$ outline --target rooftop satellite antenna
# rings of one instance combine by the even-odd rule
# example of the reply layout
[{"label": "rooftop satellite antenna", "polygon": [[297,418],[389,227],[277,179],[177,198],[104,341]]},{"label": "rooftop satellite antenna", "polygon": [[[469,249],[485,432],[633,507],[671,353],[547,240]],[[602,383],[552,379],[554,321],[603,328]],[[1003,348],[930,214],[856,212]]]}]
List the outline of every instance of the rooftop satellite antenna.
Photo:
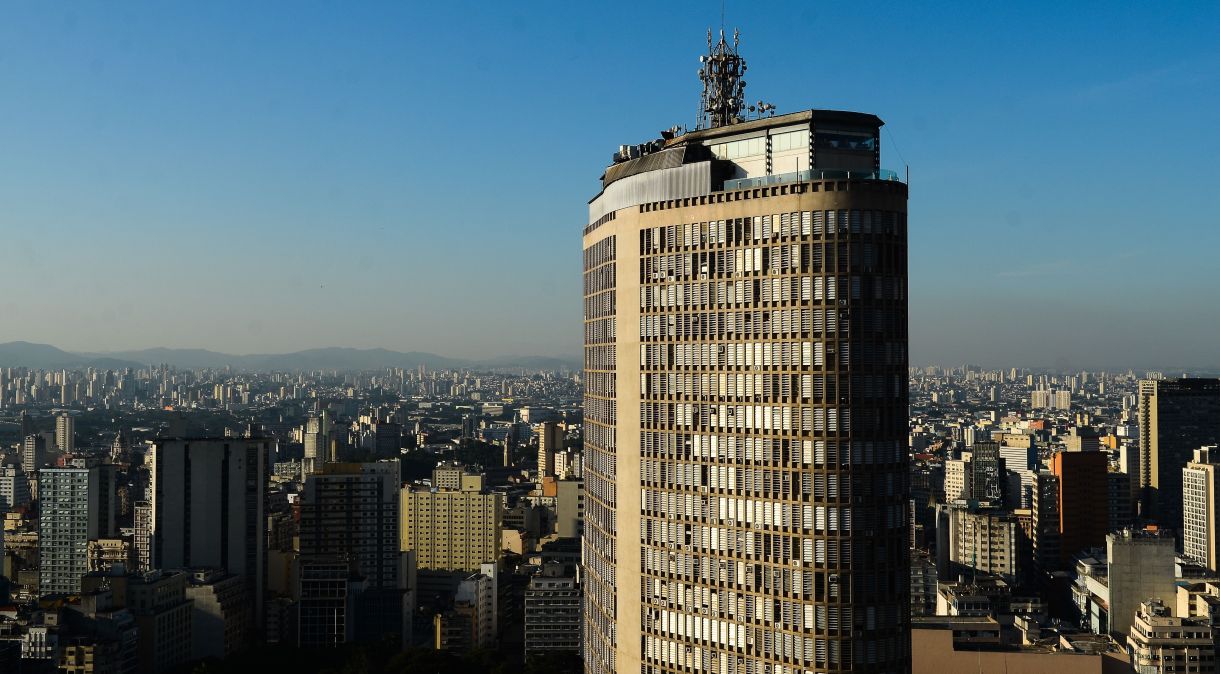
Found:
[{"label": "rooftop satellite antenna", "polygon": [[701,66],[698,74],[703,84],[698,128],[703,129],[729,125],[743,121],[745,79],[746,63],[739,53],[739,31],[734,31],[732,47],[728,44],[722,27],[718,43],[714,44],[710,28],[707,34],[708,54],[700,57]]}]

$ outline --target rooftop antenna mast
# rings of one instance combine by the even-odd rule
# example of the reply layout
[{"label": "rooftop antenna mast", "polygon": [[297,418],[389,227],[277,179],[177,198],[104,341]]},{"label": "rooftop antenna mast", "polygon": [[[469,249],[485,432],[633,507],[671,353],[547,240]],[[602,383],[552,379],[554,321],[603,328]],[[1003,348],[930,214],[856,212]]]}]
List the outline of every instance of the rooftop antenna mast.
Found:
[{"label": "rooftop antenna mast", "polygon": [[703,84],[698,127],[702,129],[724,126],[743,121],[746,62],[739,54],[739,31],[735,30],[731,47],[727,42],[722,27],[717,44],[713,44],[711,29],[707,32],[708,54],[700,57],[701,66],[698,74]]}]

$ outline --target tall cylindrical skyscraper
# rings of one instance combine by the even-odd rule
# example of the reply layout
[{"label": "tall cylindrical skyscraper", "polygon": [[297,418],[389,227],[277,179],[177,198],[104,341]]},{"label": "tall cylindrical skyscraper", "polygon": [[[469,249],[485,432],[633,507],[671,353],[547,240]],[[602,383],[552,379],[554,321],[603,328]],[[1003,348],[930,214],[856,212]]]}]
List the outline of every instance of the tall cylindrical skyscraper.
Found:
[{"label": "tall cylindrical skyscraper", "polygon": [[744,63],[723,37],[703,60],[703,121],[699,130],[666,132],[655,142],[622,147],[605,173],[584,232],[586,521],[584,526],[585,668],[589,672],[772,674],[806,672],[902,672],[910,670],[907,409],[907,186],[879,167],[879,119],[871,114],[816,110],[767,117],[768,106],[757,106],[753,120],[741,104]]}]

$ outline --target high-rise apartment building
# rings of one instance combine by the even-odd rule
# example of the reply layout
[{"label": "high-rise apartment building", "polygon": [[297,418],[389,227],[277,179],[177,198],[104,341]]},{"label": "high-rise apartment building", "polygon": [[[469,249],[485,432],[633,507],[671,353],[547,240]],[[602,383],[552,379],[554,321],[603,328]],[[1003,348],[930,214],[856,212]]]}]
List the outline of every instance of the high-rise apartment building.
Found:
[{"label": "high-rise apartment building", "polygon": [[1108,490],[1108,501],[1107,505],[1109,528],[1113,531],[1130,528],[1134,520],[1132,511],[1131,476],[1124,472],[1110,470],[1107,474]]},{"label": "high-rise apartment building", "polygon": [[28,506],[31,500],[31,494],[29,481],[24,470],[16,465],[5,465],[0,467],[0,511],[7,511],[14,508]]},{"label": "high-rise apartment building", "polygon": [[65,411],[56,414],[55,439],[55,444],[60,452],[71,453],[75,451],[75,421],[69,412]]},{"label": "high-rise apartment building", "polygon": [[152,504],[147,501],[137,501],[133,508],[133,553],[134,571],[143,572],[152,570]]},{"label": "high-rise apartment building", "polygon": [[1021,572],[1018,545],[1021,534],[1016,517],[1006,511],[989,509],[980,509],[958,505],[942,506],[938,518],[938,568],[946,569],[941,578],[956,579],[960,574],[972,579],[976,574],[997,575],[1012,583],[1017,582]]},{"label": "high-rise apartment building", "polygon": [[337,458],[330,455],[331,438],[333,427],[333,423],[329,411],[323,410],[319,415],[308,417],[303,437],[304,450],[302,466],[305,475],[311,474],[321,469],[322,464]]},{"label": "high-rise apartment building", "polygon": [[1048,572],[1062,568],[1063,559],[1060,543],[1060,481],[1052,472],[1043,471],[1036,473],[1032,490],[1030,546],[1033,565],[1038,571]]},{"label": "high-rise apartment building", "polygon": [[945,460],[944,466],[945,470],[945,502],[950,503],[960,500],[969,500],[971,496],[970,462],[965,460]]},{"label": "high-rise apartment building", "polygon": [[501,535],[500,524],[504,511],[504,495],[500,493],[485,493],[472,484],[470,488],[459,491],[421,489],[408,485],[401,489],[401,542],[403,551],[414,551],[419,569],[478,571],[483,563],[498,563],[501,555]]},{"label": "high-rise apartment building", "polygon": [[1182,469],[1191,458],[1194,450],[1205,445],[1220,443],[1220,379],[1198,379],[1185,378],[1174,380],[1153,379],[1140,381],[1138,385],[1138,415],[1140,444],[1138,476],[1140,502],[1140,515],[1154,517],[1162,526],[1174,528],[1181,526]]},{"label": "high-rise apartment building", "polygon": [[1183,468],[1182,481],[1183,485],[1182,504],[1183,515],[1182,532],[1183,555],[1214,571],[1220,570],[1220,543],[1217,539],[1217,528],[1220,524],[1220,484],[1217,473],[1220,468],[1220,447],[1212,445],[1195,450],[1193,460]]},{"label": "high-rise apartment building", "polygon": [[575,569],[558,562],[548,562],[530,578],[525,591],[524,608],[524,649],[527,657],[534,654],[558,651],[579,652],[581,632],[581,592]]},{"label": "high-rise apartment building", "polygon": [[33,478],[37,478],[37,471],[45,464],[46,444],[44,436],[37,434],[25,435],[22,441],[21,456],[22,468],[27,476]]},{"label": "high-rise apartment building", "polygon": [[585,393],[584,404],[586,515],[584,530],[585,668],[591,674],[628,672],[905,671],[910,663],[907,411],[906,185],[880,170],[880,119],[870,114],[817,110],[748,119],[742,104],[742,59],[723,37],[703,60],[704,122],[694,131],[667,130],[658,141],[620,148],[592,200],[584,240]]},{"label": "high-rise apartment building", "polygon": [[42,469],[39,473],[39,589],[41,594],[61,593],[72,594],[81,592],[81,578],[89,572],[88,541],[111,536],[115,527],[115,475],[112,466],[77,460],[72,467]]},{"label": "high-rise apartment building", "polygon": [[[267,475],[266,462],[275,442],[267,439],[229,437],[192,439],[164,438],[156,440],[151,450],[152,498],[149,525],[151,567],[158,569],[181,569],[204,568],[222,569],[245,580],[257,614],[261,615],[265,578],[266,550],[264,516]],[[141,532],[137,516],[137,543]]]},{"label": "high-rise apartment building", "polygon": [[554,421],[547,421],[539,425],[538,440],[538,480],[541,481],[543,477],[555,477],[555,457],[558,452],[562,452],[564,443],[564,428]]}]

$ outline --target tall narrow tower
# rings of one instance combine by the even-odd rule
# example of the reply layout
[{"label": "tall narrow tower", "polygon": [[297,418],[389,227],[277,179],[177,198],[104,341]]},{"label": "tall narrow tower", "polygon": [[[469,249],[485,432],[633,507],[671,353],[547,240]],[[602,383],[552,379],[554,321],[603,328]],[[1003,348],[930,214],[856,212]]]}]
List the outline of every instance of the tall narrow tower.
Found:
[{"label": "tall narrow tower", "polygon": [[665,131],[659,140],[621,148],[604,174],[584,231],[585,361],[585,668],[590,673],[904,672],[910,670],[907,411],[907,186],[879,168],[879,118],[869,114],[815,109],[771,117],[744,107],[743,61],[721,41],[703,61],[705,120],[697,131]]}]

